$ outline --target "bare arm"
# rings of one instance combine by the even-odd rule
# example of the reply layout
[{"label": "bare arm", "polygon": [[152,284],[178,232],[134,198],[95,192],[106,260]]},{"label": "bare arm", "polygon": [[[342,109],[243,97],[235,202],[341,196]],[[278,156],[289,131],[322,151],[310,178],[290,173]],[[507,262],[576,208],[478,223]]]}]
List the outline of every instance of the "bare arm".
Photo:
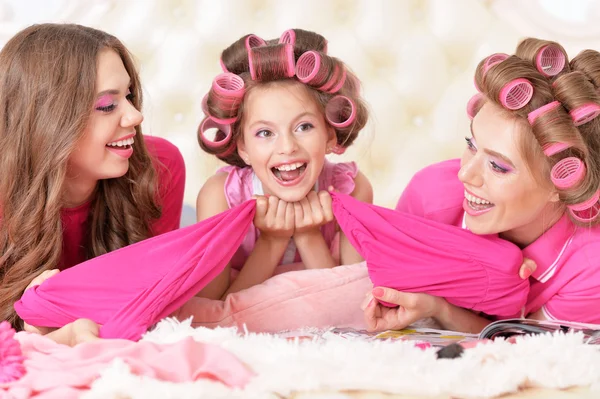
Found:
[{"label": "bare arm", "polygon": [[440,302],[438,313],[433,315],[433,317],[444,329],[478,334],[486,326],[491,323],[491,321],[474,313],[469,310],[452,305],[442,298],[438,298]]},{"label": "bare arm", "polygon": [[[373,204],[373,192],[372,187],[368,179],[359,171],[355,179],[355,188],[351,195],[354,198],[366,203]],[[340,232],[340,263],[343,265],[358,263],[364,260],[362,257],[351,244],[343,232]]]}]

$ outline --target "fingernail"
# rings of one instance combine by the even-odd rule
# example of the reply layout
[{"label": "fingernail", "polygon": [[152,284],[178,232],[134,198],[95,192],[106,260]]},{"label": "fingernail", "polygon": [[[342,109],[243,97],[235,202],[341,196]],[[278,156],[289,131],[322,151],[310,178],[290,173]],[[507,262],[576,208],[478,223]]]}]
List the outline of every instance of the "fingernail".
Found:
[{"label": "fingernail", "polygon": [[372,295],[375,297],[380,297],[384,295],[384,292],[383,288],[377,287],[372,290]]},{"label": "fingernail", "polygon": [[531,270],[527,269],[523,272],[523,277],[521,278],[526,279],[530,277],[532,273]]}]

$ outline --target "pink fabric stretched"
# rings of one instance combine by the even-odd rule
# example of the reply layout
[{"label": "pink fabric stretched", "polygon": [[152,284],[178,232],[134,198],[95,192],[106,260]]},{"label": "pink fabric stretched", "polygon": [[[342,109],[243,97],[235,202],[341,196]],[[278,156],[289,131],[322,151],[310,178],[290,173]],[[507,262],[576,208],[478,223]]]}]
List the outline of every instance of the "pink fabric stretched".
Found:
[{"label": "pink fabric stretched", "polygon": [[201,379],[209,379],[219,381],[228,386],[242,388],[254,377],[254,373],[242,362],[229,352],[215,345],[197,342],[189,337],[172,344],[157,344],[145,341],[137,342],[122,340],[102,340],[81,344],[73,348],[59,344],[44,336],[23,332],[19,332],[14,337],[19,343],[25,359],[23,364],[27,373],[18,380],[0,384],[0,398],[7,397],[17,399],[33,398],[46,399],[61,399],[78,398],[89,389],[94,381],[117,357],[127,364],[133,374],[176,383],[195,381]]},{"label": "pink fabric stretched", "polygon": [[151,326],[177,309],[204,287],[223,270],[239,246],[254,217],[255,201],[248,201],[240,206],[188,227],[151,238],[98,257],[61,272],[40,285],[27,290],[19,301],[15,303],[15,310],[22,319],[33,326],[61,327],[79,318],[89,318],[101,325],[100,336],[104,338],[122,338],[136,340]]},{"label": "pink fabric stretched", "polygon": [[[26,292],[15,306],[18,315],[31,325],[57,327],[83,317],[92,319],[103,326],[100,332],[102,337],[138,339],[146,329],[181,306],[221,272],[240,245],[253,219],[256,202],[248,201],[239,206],[192,226],[135,244],[94,259],[60,273]],[[366,260],[370,277],[375,285],[413,292],[423,292],[443,297],[455,305],[499,316],[512,315],[518,312],[525,303],[529,289],[529,281],[519,279],[518,270],[522,262],[522,252],[511,243],[492,236],[478,236],[462,229],[412,215],[363,203],[345,194],[333,193],[333,209],[338,223],[348,238]]]},{"label": "pink fabric stretched", "polygon": [[502,316],[515,315],[525,305],[529,291],[529,281],[520,279],[518,272],[523,260],[520,248],[495,236],[478,236],[466,230],[401,212],[363,203],[343,194],[336,193],[333,197],[333,207],[336,220],[348,239],[366,261],[370,278],[375,286],[390,287],[401,291],[426,293],[445,298],[454,305],[483,312],[490,315]]}]

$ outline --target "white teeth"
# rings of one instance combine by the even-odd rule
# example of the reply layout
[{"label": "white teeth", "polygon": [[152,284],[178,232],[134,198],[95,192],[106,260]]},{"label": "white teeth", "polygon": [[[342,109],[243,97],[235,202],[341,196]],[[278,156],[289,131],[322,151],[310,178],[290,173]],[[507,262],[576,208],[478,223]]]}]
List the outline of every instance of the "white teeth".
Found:
[{"label": "white teeth", "polygon": [[300,162],[296,162],[296,163],[281,165],[274,168],[280,171],[288,171],[295,170],[304,165],[304,163]]},{"label": "white teeth", "polygon": [[465,197],[468,201],[473,203],[486,205],[487,204],[491,204],[490,202],[484,199],[477,197],[474,196],[465,191],[464,194]]},{"label": "white teeth", "polygon": [[131,138],[123,140],[116,141],[106,144],[109,146],[118,147],[116,146],[121,147],[131,145],[133,145],[134,141],[134,139],[132,136]]}]

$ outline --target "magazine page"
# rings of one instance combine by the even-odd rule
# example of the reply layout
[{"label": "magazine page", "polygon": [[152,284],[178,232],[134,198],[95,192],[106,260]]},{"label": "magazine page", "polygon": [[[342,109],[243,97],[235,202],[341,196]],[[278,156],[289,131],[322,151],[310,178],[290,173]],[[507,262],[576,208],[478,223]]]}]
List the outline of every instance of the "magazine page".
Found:
[{"label": "magazine page", "polygon": [[587,324],[554,320],[544,320],[544,321],[528,319],[508,319],[493,322],[484,328],[479,335],[479,339],[494,339],[500,337],[509,337],[519,335],[541,334],[546,333],[553,333],[559,331],[564,333],[571,332],[582,332],[588,344],[600,344],[600,325]]}]

